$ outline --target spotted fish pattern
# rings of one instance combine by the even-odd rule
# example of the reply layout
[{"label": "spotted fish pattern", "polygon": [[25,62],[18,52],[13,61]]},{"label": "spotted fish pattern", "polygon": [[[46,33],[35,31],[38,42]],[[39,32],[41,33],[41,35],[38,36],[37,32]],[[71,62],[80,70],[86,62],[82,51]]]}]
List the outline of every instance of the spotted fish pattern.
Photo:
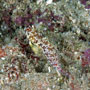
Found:
[{"label": "spotted fish pattern", "polygon": [[62,74],[66,76],[68,76],[68,72],[67,74],[61,67],[61,64],[59,62],[59,58],[57,53],[56,52],[56,48],[49,42],[47,38],[42,37],[42,35],[38,32],[37,31],[35,27],[33,26],[34,27],[29,27],[25,29],[27,38],[28,38],[30,44],[32,42],[33,43],[38,46],[38,47],[42,49],[43,53],[46,57],[47,59],[50,63],[56,70],[58,75]]}]

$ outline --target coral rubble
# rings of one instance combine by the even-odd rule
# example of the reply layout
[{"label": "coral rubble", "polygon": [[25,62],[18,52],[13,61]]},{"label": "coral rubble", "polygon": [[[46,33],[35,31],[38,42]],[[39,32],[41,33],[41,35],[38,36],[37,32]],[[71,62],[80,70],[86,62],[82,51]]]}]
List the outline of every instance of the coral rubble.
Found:
[{"label": "coral rubble", "polygon": [[[90,4],[89,0],[50,0],[37,0],[0,0],[0,90],[6,90],[6,88],[9,90],[89,90],[90,88],[90,7],[89,9]],[[55,69],[52,68],[54,67]]]}]

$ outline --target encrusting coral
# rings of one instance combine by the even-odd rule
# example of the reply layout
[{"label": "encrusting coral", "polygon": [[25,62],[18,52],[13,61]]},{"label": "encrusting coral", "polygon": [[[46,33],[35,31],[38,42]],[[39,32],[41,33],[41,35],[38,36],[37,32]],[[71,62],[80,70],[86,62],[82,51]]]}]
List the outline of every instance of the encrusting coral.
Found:
[{"label": "encrusting coral", "polygon": [[[18,87],[14,90],[26,90],[26,89],[30,90],[32,89],[37,90],[38,86],[41,90],[82,90],[86,90],[90,89],[90,10],[88,5],[88,7],[80,3],[80,1],[87,1],[83,0],[52,0],[52,3],[47,4],[46,0],[40,0],[44,2],[42,3],[37,4],[37,0],[34,0],[35,2],[32,0],[0,0],[0,90],[5,90],[4,86],[14,86]],[[89,6],[89,0],[88,1],[87,3]],[[45,86],[46,81],[48,84]],[[38,82],[41,81],[42,83]],[[54,67],[55,69],[52,68]]]}]

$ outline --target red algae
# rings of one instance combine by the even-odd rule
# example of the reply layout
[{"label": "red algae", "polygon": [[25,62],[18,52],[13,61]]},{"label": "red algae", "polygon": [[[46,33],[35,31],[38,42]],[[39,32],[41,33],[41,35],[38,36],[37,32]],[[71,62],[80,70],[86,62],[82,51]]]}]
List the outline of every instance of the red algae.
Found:
[{"label": "red algae", "polygon": [[84,67],[88,65],[90,65],[90,49],[88,49],[84,51],[82,58],[82,66]]},{"label": "red algae", "polygon": [[1,48],[0,49],[0,58],[6,56],[6,55],[5,51]]}]

